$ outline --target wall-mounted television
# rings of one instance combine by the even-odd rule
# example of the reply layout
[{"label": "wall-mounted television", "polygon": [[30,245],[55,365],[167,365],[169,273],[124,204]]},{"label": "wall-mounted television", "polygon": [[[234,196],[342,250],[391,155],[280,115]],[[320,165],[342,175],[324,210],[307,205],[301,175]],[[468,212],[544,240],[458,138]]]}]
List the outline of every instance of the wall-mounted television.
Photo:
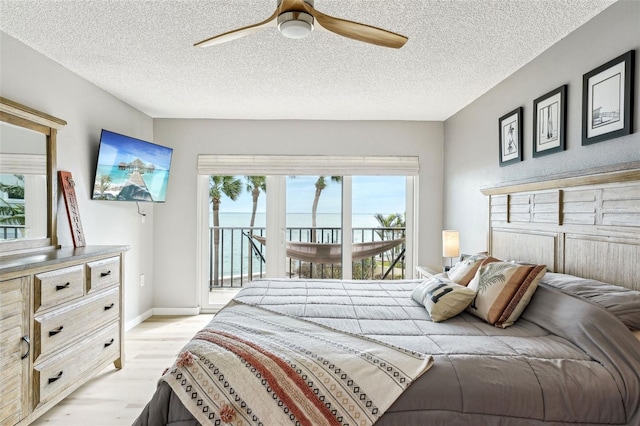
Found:
[{"label": "wall-mounted television", "polygon": [[139,202],[165,202],[173,149],[102,129],[93,190],[92,195],[92,200],[130,201]]}]

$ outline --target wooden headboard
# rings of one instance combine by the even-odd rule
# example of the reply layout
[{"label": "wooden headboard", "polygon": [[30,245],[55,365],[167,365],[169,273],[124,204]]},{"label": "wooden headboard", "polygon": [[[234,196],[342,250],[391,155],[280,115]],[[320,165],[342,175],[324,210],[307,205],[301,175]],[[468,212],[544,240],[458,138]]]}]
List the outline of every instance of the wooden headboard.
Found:
[{"label": "wooden headboard", "polygon": [[569,274],[598,280],[640,291],[640,161],[613,167],[494,187],[482,189],[482,194],[489,196],[489,250],[494,257],[505,259],[514,259],[547,265],[549,271]]}]

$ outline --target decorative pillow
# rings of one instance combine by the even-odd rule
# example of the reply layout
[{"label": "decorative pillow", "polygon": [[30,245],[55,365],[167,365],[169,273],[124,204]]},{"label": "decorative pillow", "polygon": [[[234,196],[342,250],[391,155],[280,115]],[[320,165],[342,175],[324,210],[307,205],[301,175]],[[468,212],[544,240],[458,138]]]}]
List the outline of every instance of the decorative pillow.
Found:
[{"label": "decorative pillow", "polygon": [[446,274],[438,274],[426,280],[417,286],[412,294],[412,298],[425,307],[434,322],[440,322],[457,315],[470,305],[477,292],[464,286],[459,285],[447,278]]},{"label": "decorative pillow", "polygon": [[640,331],[634,331],[632,332],[636,338],[640,341]]},{"label": "decorative pillow", "polygon": [[463,286],[467,286],[471,280],[472,280],[483,261],[489,257],[483,253],[466,257],[462,260],[456,263],[448,272],[449,279]]},{"label": "decorative pillow", "polygon": [[488,252],[484,251],[483,252],[479,252],[472,255],[473,254],[469,254],[461,253],[460,256],[460,261],[462,261],[469,257],[476,255],[483,255],[488,256]]},{"label": "decorative pillow", "polygon": [[476,297],[471,305],[467,308],[469,312],[495,326],[505,328],[513,324],[525,309],[538,286],[540,280],[546,273],[546,265],[520,265],[507,262],[498,261],[492,258],[487,258],[480,267],[473,280],[469,283],[468,287],[478,292]]},{"label": "decorative pillow", "polygon": [[640,291],[633,290],[595,280],[576,277],[571,275],[553,273],[549,273],[540,281],[546,284],[599,305],[617,317],[631,330],[640,330]]}]

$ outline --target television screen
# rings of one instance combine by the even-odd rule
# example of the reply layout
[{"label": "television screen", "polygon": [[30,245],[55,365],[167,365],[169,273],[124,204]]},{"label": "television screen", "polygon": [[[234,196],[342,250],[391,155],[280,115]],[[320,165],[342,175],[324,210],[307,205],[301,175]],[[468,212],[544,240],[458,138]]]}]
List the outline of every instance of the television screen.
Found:
[{"label": "television screen", "polygon": [[102,129],[92,199],[97,200],[129,201],[144,202],[165,202],[173,149],[112,132]]}]

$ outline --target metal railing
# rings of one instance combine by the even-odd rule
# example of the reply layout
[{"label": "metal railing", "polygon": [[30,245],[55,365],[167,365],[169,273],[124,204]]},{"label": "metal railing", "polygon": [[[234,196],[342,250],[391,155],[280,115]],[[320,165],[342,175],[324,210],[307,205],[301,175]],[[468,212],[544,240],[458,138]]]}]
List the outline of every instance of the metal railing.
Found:
[{"label": "metal railing", "polygon": [[21,238],[23,237],[25,226],[23,225],[0,225],[0,239],[5,240],[11,240]]},{"label": "metal railing", "polygon": [[[238,288],[251,281],[265,276],[265,257],[267,247],[255,240],[251,235],[265,236],[265,227],[223,227],[219,226],[209,228],[209,288]],[[352,271],[353,279],[403,279],[405,275],[405,244],[402,244],[372,257],[352,262]],[[342,278],[342,268],[340,263],[311,263],[286,257],[287,276],[309,278]],[[313,234],[317,243],[341,244],[343,231],[339,228],[325,227],[292,227],[286,229],[287,241],[311,242]],[[405,228],[352,228],[352,242],[368,242],[395,239],[404,237]]]}]

